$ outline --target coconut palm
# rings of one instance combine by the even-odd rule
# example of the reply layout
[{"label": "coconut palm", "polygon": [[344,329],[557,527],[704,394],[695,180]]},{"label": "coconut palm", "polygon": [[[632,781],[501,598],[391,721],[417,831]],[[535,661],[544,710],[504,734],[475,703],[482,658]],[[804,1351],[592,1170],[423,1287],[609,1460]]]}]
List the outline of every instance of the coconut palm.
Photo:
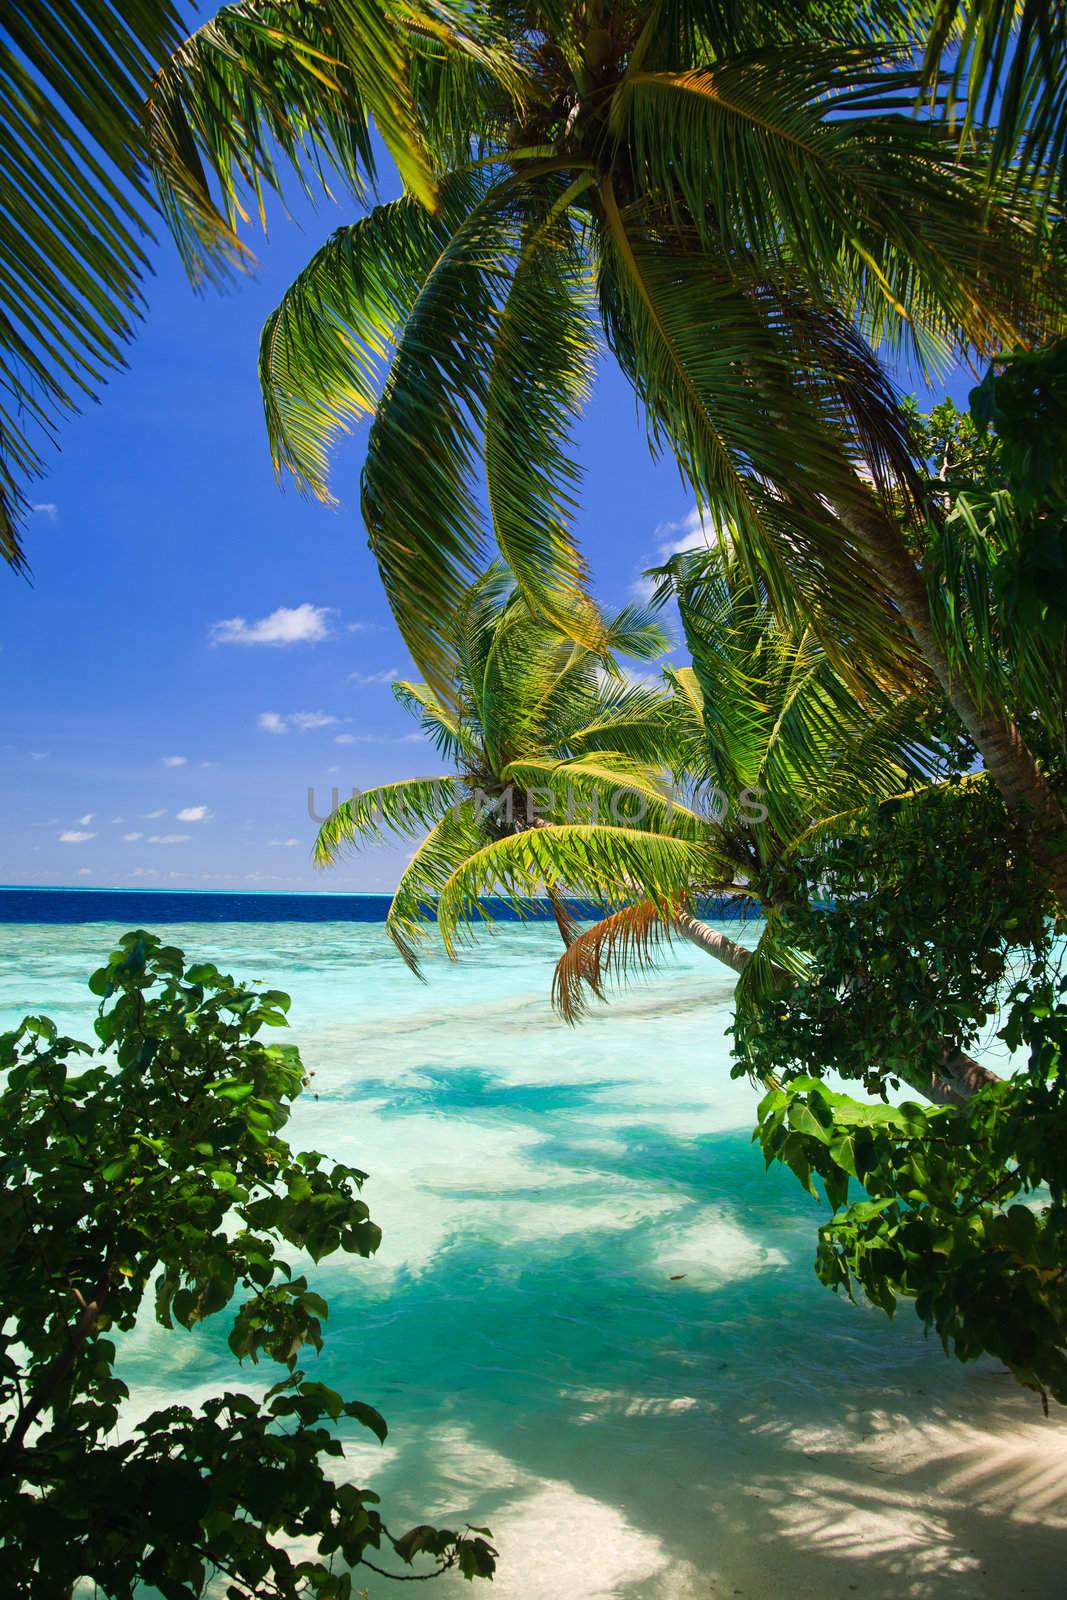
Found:
[{"label": "coconut palm", "polygon": [[[421,838],[396,888],[387,918],[387,930],[413,971],[440,891],[461,866],[473,864],[498,841],[545,830],[574,816],[638,817],[642,826],[664,827],[673,810],[664,779],[672,748],[667,698],[660,690],[626,678],[613,659],[616,650],[642,661],[660,655],[670,642],[653,618],[636,606],[597,621],[603,648],[595,654],[531,611],[505,568],[497,566],[472,588],[454,625],[454,646],[460,672],[447,700],[425,684],[400,681],[392,688],[449,768],[434,776],[400,780],[370,789],[339,806],[323,824],[315,846],[315,861],[327,866],[344,850],[392,833]],[[532,893],[547,893],[565,944],[575,928],[551,862],[547,862]],[[464,906],[469,918],[488,918],[489,910],[475,893]],[[672,823],[681,837],[697,820],[678,806]]]},{"label": "coconut palm", "polygon": [[493,535],[530,604],[594,645],[570,516],[577,473],[568,438],[598,343],[605,343],[634,385],[654,448],[669,447],[712,520],[734,538],[786,621],[808,620],[846,677],[858,655],[913,678],[919,656],[938,679],[1007,799],[1039,820],[1047,863],[1067,896],[1067,818],[1016,724],[950,669],[902,523],[919,514],[909,434],[874,348],[934,366],[961,355],[980,359],[1062,321],[1065,290],[1025,173],[991,174],[981,132],[962,142],[948,107],[950,88],[934,86],[929,116],[912,114],[926,78],[911,57],[927,40],[929,7],[791,6],[687,0],[647,7],[609,0],[559,7],[485,2],[476,25],[514,65],[510,84],[486,67],[456,73],[438,40],[432,94],[417,99],[440,172],[438,209],[430,215],[408,195],[339,230],[305,268],[263,330],[261,372],[275,464],[324,498],[331,439],[360,415],[372,418],[362,482],[362,514],[394,612],[416,659],[440,693],[452,671],[446,621]]},{"label": "coconut palm", "polygon": [[[428,679],[443,693],[450,675],[448,621],[484,553],[476,470],[483,463],[493,533],[531,606],[597,645],[569,520],[575,480],[567,427],[586,390],[596,327],[635,387],[654,446],[672,449],[703,506],[729,524],[784,617],[810,617],[828,648],[851,630],[858,647],[898,670],[916,649],[939,679],[1009,803],[1037,817],[1060,894],[1067,896],[1067,819],[1014,722],[952,673],[895,511],[913,493],[907,433],[871,348],[908,351],[923,363],[987,355],[1062,320],[1062,283],[1039,216],[1063,137],[1064,6],[982,0],[778,4],[768,0],[571,0],[565,5],[492,0],[241,0],[196,31],[152,78],[152,61],[174,36],[175,14],[154,0],[115,0],[84,15],[68,4],[25,0],[8,9],[1,67],[6,138],[0,155],[5,313],[0,329],[0,542],[16,561],[19,482],[40,466],[33,436],[117,362],[137,308],[150,159],[166,215],[195,277],[247,260],[236,226],[292,164],[313,184],[333,165],[357,191],[373,178],[372,122],[398,164],[406,196],[337,234],[309,265],[264,331],[261,361],[275,461],[323,496],[331,434],[361,413],[374,415],[363,487],[363,516],[399,623]],[[963,139],[936,62],[963,41],[971,111],[1012,59],[999,160],[972,117]],[[393,351],[379,404],[379,365]]]},{"label": "coconut palm", "polygon": [[[735,557],[704,570],[690,557],[676,564],[674,577],[694,666],[664,671],[670,690],[670,747],[689,805],[651,820],[645,832],[568,821],[501,838],[461,862],[436,886],[439,928],[449,949],[473,923],[472,908],[485,894],[502,893],[521,905],[549,871],[563,890],[613,907],[607,916],[571,940],[555,971],[554,999],[568,1021],[580,1019],[592,995],[603,997],[607,984],[653,963],[660,947],[680,935],[738,974],[737,1004],[747,1006],[790,981],[792,958],[783,918],[788,912],[790,867],[816,836],[930,776],[938,753],[916,739],[914,700],[884,693],[873,680],[862,703],[839,675],[810,627],[795,634],[777,620],[769,601]],[[754,950],[700,918],[700,902],[725,894],[743,897],[764,915]],[[990,1076],[967,1056],[952,1050],[945,1055],[945,1086],[916,1082],[919,1091],[954,1101]]]}]

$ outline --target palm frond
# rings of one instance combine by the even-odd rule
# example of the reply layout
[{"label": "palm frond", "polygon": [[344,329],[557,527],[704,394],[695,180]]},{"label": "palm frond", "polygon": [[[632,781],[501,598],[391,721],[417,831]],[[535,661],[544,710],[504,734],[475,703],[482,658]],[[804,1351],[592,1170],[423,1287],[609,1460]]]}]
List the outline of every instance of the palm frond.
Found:
[{"label": "palm frond", "polygon": [[1007,704],[1024,704],[1042,723],[1053,748],[1062,743],[1067,722],[1067,692],[1059,643],[1019,602],[1017,584],[1008,585],[998,574],[1020,570],[1026,545],[1038,543],[1020,518],[1016,497],[1008,488],[971,489],[957,495],[947,513],[930,528],[930,544],[924,563],[934,630],[955,675],[968,683],[980,705],[993,708]]},{"label": "palm frond", "polygon": [[707,771],[733,799],[745,789],[758,793],[768,813],[767,822],[754,824],[753,835],[768,860],[807,826],[811,816],[864,798],[897,792],[929,768],[922,747],[909,735],[914,710],[906,697],[892,695],[868,677],[861,697],[840,677],[811,629],[795,631],[778,623],[766,599],[736,560],[707,560],[699,577],[678,579],[679,604],[700,697]]},{"label": "palm frond", "polygon": [[377,403],[381,372],[396,335],[448,240],[477,202],[481,190],[476,180],[460,173],[440,184],[438,210],[432,215],[411,195],[376,207],[357,223],[338,229],[314,256],[266,321],[260,339],[259,371],[269,440],[276,472],[289,471],[300,485],[324,500],[331,500],[328,484],[329,451],[335,436],[356,421],[372,416]]},{"label": "palm frond", "polygon": [[[644,404],[653,449],[667,440],[720,537],[733,541],[785,617],[810,616],[830,649],[847,635],[889,669],[911,650],[839,518],[838,510],[877,511],[873,494],[858,476],[859,452],[843,404],[808,361],[800,327],[790,321],[777,285],[766,281],[741,288],[735,267],[674,231],[663,234],[639,205],[620,210],[609,184],[601,188],[607,236],[601,254],[600,290],[609,343]],[[845,672],[856,653],[836,646]]]},{"label": "palm frond", "polygon": [[959,129],[964,140],[978,120],[992,124],[995,130],[988,152],[992,173],[1009,173],[1062,207],[1067,171],[1067,7],[1062,0],[939,0],[926,41],[923,71],[928,88],[939,80],[946,59],[954,98],[963,90],[964,112]]},{"label": "palm frond", "polygon": [[0,237],[3,314],[0,318],[0,556],[17,568],[24,566],[19,527],[27,508],[24,486],[44,469],[41,455],[61,414],[76,410],[122,362],[122,352],[144,308],[140,282],[147,267],[146,249],[152,206],[142,163],[140,112],[154,68],[181,37],[180,13],[166,0],[143,0],[85,8],[60,0],[13,0],[4,10],[4,36],[0,46],[0,210],[6,219]]},{"label": "palm frond", "polygon": [[569,760],[539,760],[526,757],[510,763],[502,774],[508,782],[524,784],[531,792],[539,790],[552,797],[548,807],[553,821],[573,821],[576,808],[594,809],[597,818],[601,820],[604,808],[615,823],[671,833],[681,838],[702,839],[705,830],[702,819],[671,796],[664,783],[655,779],[645,765],[633,761],[616,751],[600,751]]},{"label": "palm frond", "polygon": [[313,851],[313,859],[318,867],[334,863],[343,849],[356,847],[362,841],[380,839],[385,831],[411,836],[421,833],[464,798],[462,784],[455,776],[445,775],[437,777],[402,779],[364,791],[338,806],[320,827]]},{"label": "palm frond", "polygon": [[580,475],[572,457],[570,433],[589,396],[596,348],[585,276],[568,217],[554,213],[552,188],[546,191],[547,216],[535,209],[517,241],[518,263],[497,318],[485,396],[485,471],[489,506],[497,545],[531,607],[593,648],[600,643],[599,619],[587,598],[587,570],[575,547],[571,526]]},{"label": "palm frond", "polygon": [[418,957],[436,915],[437,896],[443,886],[463,861],[479,848],[483,840],[474,815],[472,803],[468,800],[452,806],[436,821],[407,864],[397,884],[386,919],[387,931],[411,971],[421,978]]},{"label": "palm frond", "polygon": [[572,698],[557,722],[561,740],[574,754],[583,755],[596,751],[615,751],[648,767],[661,768],[675,765],[677,755],[675,737],[676,722],[669,699],[660,688],[619,678],[593,682],[585,692]]},{"label": "palm frond", "polygon": [[655,661],[671,648],[672,640],[654,608],[637,603],[630,603],[612,615],[606,616],[604,642],[607,649],[643,662]]},{"label": "palm frond", "polygon": [[507,291],[516,224],[508,190],[500,185],[486,194],[448,241],[426,279],[403,327],[370,432],[362,480],[362,514],[390,604],[412,656],[438,694],[445,694],[456,667],[451,623],[484,556],[487,536],[476,492],[483,441],[479,424],[484,415],[497,303]]},{"label": "palm frond", "polygon": [[688,840],[621,826],[550,824],[512,834],[492,843],[458,868],[443,888],[438,907],[439,928],[447,949],[453,950],[459,929],[485,914],[479,903],[486,894],[499,893],[523,915],[548,881],[561,886],[572,897],[608,907],[632,900],[637,895],[665,904],[697,883],[715,879],[710,851]]},{"label": "palm frond", "polygon": [[192,279],[210,278],[248,258],[238,230],[251,203],[265,226],[267,191],[280,197],[282,161],[309,193],[312,185],[327,192],[334,173],[358,195],[376,175],[370,124],[377,130],[409,195],[431,209],[438,203],[434,163],[412,87],[412,40],[431,35],[436,53],[485,66],[506,63],[506,51],[487,51],[442,0],[426,11],[392,0],[241,0],[222,9],[181,44],[156,74],[146,106],[145,133],[163,208]]},{"label": "palm frond", "polygon": [[672,943],[670,918],[658,904],[646,900],[625,906],[582,932],[571,944],[557,963],[553,973],[552,998],[554,1006],[568,1023],[576,1024],[588,1014],[590,996],[603,1000],[609,982],[622,983],[636,970],[653,970],[662,947]]},{"label": "palm frond", "polygon": [[398,679],[391,686],[394,698],[419,719],[421,729],[441,754],[458,763],[477,758],[477,746],[471,731],[465,727],[461,716],[455,708],[443,706],[426,685]]},{"label": "palm frond", "polygon": [[1002,194],[992,206],[980,190],[978,158],[967,152],[941,118],[912,116],[922,78],[909,64],[893,69],[893,51],[790,48],[747,54],[694,73],[630,75],[612,104],[613,130],[630,151],[642,191],[672,207],[677,221],[690,221],[731,255],[797,267],[812,291],[858,308],[864,325],[893,344],[922,335],[946,359],[958,336],[987,354],[1024,336],[1037,325],[1033,291],[1041,247],[1040,231]]}]

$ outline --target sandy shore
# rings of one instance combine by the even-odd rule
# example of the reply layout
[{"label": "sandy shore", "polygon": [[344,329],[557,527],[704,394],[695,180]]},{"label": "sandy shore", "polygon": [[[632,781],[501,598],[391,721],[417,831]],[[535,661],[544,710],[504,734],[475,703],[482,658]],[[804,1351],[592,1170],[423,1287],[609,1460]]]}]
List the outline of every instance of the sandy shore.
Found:
[{"label": "sandy shore", "polygon": [[[453,1459],[457,1477],[507,1491],[492,1524],[503,1558],[492,1592],[501,1600],[700,1600],[733,1595],[755,1600],[830,1600],[950,1597],[954,1600],[1054,1600],[1067,1583],[1067,1415],[1042,1418],[1039,1402],[1017,1392],[1008,1376],[985,1364],[971,1369],[949,1406],[921,1393],[893,1408],[856,1406],[840,1420],[792,1425],[766,1395],[739,1417],[722,1417],[682,1398],[646,1403],[619,1396],[658,1459],[629,1474],[597,1449],[595,1421],[613,1408],[610,1394],[589,1395],[591,1453],[579,1443],[566,1481],[534,1477],[503,1456],[472,1449],[461,1434],[433,1440],[433,1451]],[[465,1584],[447,1579],[439,1593],[471,1593]],[[667,1448],[656,1454],[652,1441],[657,1433]],[[597,1484],[611,1489],[604,1500],[593,1492]]]}]

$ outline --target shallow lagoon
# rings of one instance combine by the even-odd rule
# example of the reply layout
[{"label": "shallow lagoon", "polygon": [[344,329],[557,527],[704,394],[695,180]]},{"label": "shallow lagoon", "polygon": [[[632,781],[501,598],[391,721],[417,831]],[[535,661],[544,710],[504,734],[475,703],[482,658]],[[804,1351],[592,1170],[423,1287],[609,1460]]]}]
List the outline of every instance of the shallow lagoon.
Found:
[{"label": "shallow lagoon", "polygon": [[[989,1362],[963,1368],[944,1359],[906,1308],[892,1325],[878,1312],[838,1301],[817,1284],[810,1267],[819,1208],[784,1171],[767,1173],[749,1140],[756,1092],[728,1077],[731,978],[688,949],[575,1031],[554,1018],[547,996],[557,937],[551,925],[503,925],[455,964],[432,958],[426,986],[412,980],[375,924],[192,924],[160,930],[190,953],[291,992],[293,1035],[316,1078],[294,1119],[293,1140],[368,1170],[367,1200],[386,1237],[374,1262],[345,1260],[315,1269],[333,1312],[319,1375],[385,1411],[392,1431],[385,1447],[360,1434],[349,1453],[358,1475],[378,1489],[393,1528],[423,1517],[491,1525],[503,1559],[493,1592],[504,1600],[668,1600],[725,1595],[1002,1597],[1059,1595],[1067,1549],[1067,1430]],[[91,1038],[92,1001],[83,983],[122,929],[99,925],[0,927],[0,1025],[42,1009],[69,1031]],[[144,1326],[127,1350],[126,1373],[154,1405],[261,1382],[255,1368],[237,1374],[220,1325],[193,1336]],[[472,1591],[448,1577],[432,1589],[443,1599]]]}]

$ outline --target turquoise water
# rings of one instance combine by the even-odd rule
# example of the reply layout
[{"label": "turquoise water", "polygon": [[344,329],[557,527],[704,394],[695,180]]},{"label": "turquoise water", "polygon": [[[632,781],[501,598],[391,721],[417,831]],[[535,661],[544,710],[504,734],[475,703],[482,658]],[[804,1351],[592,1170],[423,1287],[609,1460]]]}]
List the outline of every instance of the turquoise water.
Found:
[{"label": "turquoise water", "polygon": [[[385,1448],[361,1434],[350,1452],[354,1472],[382,1493],[389,1522],[459,1519],[492,1526],[503,1559],[493,1594],[518,1600],[677,1600],[720,1595],[945,1595],[1058,1595],[1066,1543],[1064,1430],[989,1362],[964,1369],[945,1361],[906,1309],[895,1323],[829,1296],[811,1274],[814,1230],[822,1212],[786,1172],[766,1172],[750,1141],[755,1092],[728,1079],[731,978],[689,949],[574,1031],[554,1018],[547,997],[557,935],[547,926],[502,926],[456,964],[431,959],[426,986],[413,981],[375,925],[172,925],[167,938],[247,979],[262,979],[293,994],[293,1035],[315,1077],[291,1137],[368,1170],[367,1200],[386,1237],[376,1260],[325,1263],[314,1272],[333,1309],[320,1376],[382,1409],[391,1425]],[[122,930],[101,925],[0,927],[0,1026],[34,1008],[88,1038],[93,1007],[83,981]],[[217,1328],[194,1336],[143,1326],[124,1358],[144,1407],[261,1381],[256,1370],[237,1374]],[[430,1592],[444,1597],[471,1593],[449,1577]]]}]

